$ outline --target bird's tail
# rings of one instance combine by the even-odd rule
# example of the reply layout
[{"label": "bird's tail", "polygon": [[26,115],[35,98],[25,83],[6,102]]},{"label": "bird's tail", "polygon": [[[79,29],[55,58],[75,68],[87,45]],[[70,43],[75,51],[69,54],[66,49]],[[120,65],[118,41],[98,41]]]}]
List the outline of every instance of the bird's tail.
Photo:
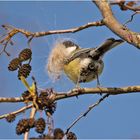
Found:
[{"label": "bird's tail", "polygon": [[90,55],[92,58],[100,56],[103,56],[106,52],[119,45],[123,43],[124,41],[120,39],[117,40],[113,38],[110,38],[108,39],[102,44],[96,48],[91,51],[90,50]]}]

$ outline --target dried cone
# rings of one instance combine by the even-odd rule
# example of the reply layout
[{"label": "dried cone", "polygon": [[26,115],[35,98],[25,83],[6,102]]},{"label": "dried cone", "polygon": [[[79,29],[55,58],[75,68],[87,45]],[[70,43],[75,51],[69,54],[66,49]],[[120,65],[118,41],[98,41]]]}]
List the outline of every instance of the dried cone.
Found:
[{"label": "dried cone", "polygon": [[26,78],[29,76],[31,70],[31,66],[28,64],[23,64],[19,70],[18,71],[18,76],[20,80],[20,76],[22,76]]},{"label": "dried cone", "polygon": [[47,93],[43,93],[43,91],[39,96],[39,98],[38,98],[40,102],[38,103],[40,103],[39,106],[41,110],[45,109],[50,103],[49,98]]},{"label": "dried cone", "polygon": [[8,68],[9,71],[14,71],[18,69],[21,63],[20,59],[18,58],[14,58],[14,59],[10,61]]},{"label": "dried cone", "polygon": [[44,119],[42,118],[38,118],[40,119],[36,120],[35,125],[36,129],[35,129],[37,133],[43,133],[45,129],[46,125],[46,123]]},{"label": "dried cone", "polygon": [[54,102],[50,99],[49,98],[49,94],[46,92],[41,92],[41,95],[40,93],[38,100],[39,98],[39,107],[41,110],[45,110],[46,113],[48,113],[48,112],[52,115],[54,113],[56,109],[56,102]]},{"label": "dried cone", "polygon": [[10,123],[14,121],[16,117],[16,115],[14,114],[10,114],[6,117],[6,121]]},{"label": "dried cone", "polygon": [[19,55],[20,62],[21,61],[25,61],[29,59],[31,59],[32,53],[31,49],[27,48],[23,50],[22,50]]},{"label": "dried cone", "polygon": [[52,115],[53,115],[54,111],[55,113],[57,103],[55,102],[53,102],[50,104],[51,105],[46,108],[48,109],[45,109],[46,116],[48,112]]},{"label": "dried cone", "polygon": [[62,129],[58,128],[54,129],[54,139],[62,139],[64,137],[64,133]]},{"label": "dried cone", "polygon": [[29,102],[27,101],[32,101],[33,99],[29,91],[24,91],[24,93],[22,93],[22,96],[25,102],[26,101]]},{"label": "dried cone", "polygon": [[28,119],[23,119],[19,120],[19,121],[16,127],[16,134],[18,135],[22,135],[20,134],[27,132],[25,131],[29,131]]},{"label": "dried cone", "polygon": [[77,138],[75,134],[76,133],[70,132],[67,134],[67,139],[70,139],[77,140]]}]

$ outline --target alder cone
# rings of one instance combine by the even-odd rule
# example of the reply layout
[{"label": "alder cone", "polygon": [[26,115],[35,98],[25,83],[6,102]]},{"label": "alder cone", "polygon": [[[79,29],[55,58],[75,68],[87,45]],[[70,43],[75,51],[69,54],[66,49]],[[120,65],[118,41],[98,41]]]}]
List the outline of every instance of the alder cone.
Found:
[{"label": "alder cone", "polygon": [[25,61],[29,59],[31,59],[32,53],[31,49],[27,48],[23,50],[22,50],[19,55],[20,62],[21,61]]}]

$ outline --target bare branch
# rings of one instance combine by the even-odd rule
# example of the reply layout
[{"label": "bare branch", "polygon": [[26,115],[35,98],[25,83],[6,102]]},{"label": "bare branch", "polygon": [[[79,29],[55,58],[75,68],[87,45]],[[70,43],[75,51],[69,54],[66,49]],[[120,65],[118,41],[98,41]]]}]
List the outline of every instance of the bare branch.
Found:
[{"label": "bare branch", "polygon": [[48,35],[55,34],[70,33],[74,33],[82,30],[90,27],[97,26],[103,26],[104,24],[102,20],[101,21],[91,22],[88,23],[79,27],[72,28],[70,29],[62,30],[58,30],[43,32],[38,32],[34,33],[34,37],[39,37]]},{"label": "bare branch", "polygon": [[13,103],[18,102],[23,102],[24,101],[22,97],[8,97],[10,98],[6,97],[0,97],[0,103],[4,102],[8,103],[7,102]]},{"label": "bare branch", "polygon": [[54,99],[55,101],[60,100],[66,98],[75,97],[80,96],[86,94],[100,94],[100,93],[104,94],[108,93],[110,95],[126,94],[134,93],[139,92],[140,92],[140,86],[129,86],[127,87],[118,87],[120,88],[114,87],[109,87],[105,88],[103,87],[87,88],[74,89],[67,92],[61,93],[63,92],[56,94],[56,95]]},{"label": "bare branch", "polygon": [[6,114],[0,116],[0,119],[6,118],[8,115],[12,114],[17,115],[23,112],[28,109],[30,109],[33,105],[31,103],[30,105],[26,105],[26,106],[16,111]]},{"label": "bare branch", "polygon": [[105,95],[101,98],[95,103],[89,106],[87,110],[83,113],[74,121],[72,123],[67,129],[65,134],[67,134],[72,127],[81,119],[84,117],[86,117],[87,114],[93,109],[100,104],[103,100],[109,96],[109,94],[107,94]]},{"label": "bare branch", "polygon": [[[87,88],[73,89],[69,91],[65,92],[55,92],[55,95],[54,93],[51,97],[50,95],[51,100],[56,101],[67,98],[80,96],[86,94],[100,94],[100,93],[104,94],[108,93],[110,95],[126,94],[134,93],[139,92],[140,92],[140,86],[138,85],[136,86],[120,87],[103,87]],[[14,102],[12,103],[20,102],[24,102],[23,98],[22,97],[16,98],[18,97],[14,98],[6,98],[0,97],[0,101],[1,103],[4,102]],[[45,94],[45,90],[41,90],[44,92]]]},{"label": "bare branch", "polygon": [[77,27],[69,29],[59,30],[55,30],[43,32],[35,32],[35,33],[27,31],[27,30],[22,29],[13,27],[14,26],[6,25],[2,25],[3,28],[9,31],[8,32],[8,33],[4,35],[0,36],[3,38],[0,40],[0,44],[2,44],[4,46],[1,52],[0,51],[0,55],[4,52],[8,54],[6,51],[6,48],[9,43],[12,44],[11,42],[12,42],[11,40],[13,36],[19,33],[20,33],[24,35],[28,38],[28,44],[30,44],[30,42],[31,42],[33,38],[38,37],[39,37],[55,34],[70,33],[74,33],[90,27],[97,26],[103,26],[104,24],[102,20],[101,21],[91,22],[88,23],[79,27]]},{"label": "bare branch", "polygon": [[110,4],[106,1],[108,0],[102,0],[98,1],[93,1],[99,9],[102,14],[103,18],[103,20],[106,26],[113,32],[126,41],[131,44],[135,46],[139,49],[140,49],[140,34],[132,31],[118,22],[116,18],[114,16],[111,9]]},{"label": "bare branch", "polygon": [[[35,115],[37,110],[35,109],[37,108],[32,107],[30,115],[30,118],[34,118]],[[25,132],[24,136],[24,140],[28,140],[29,132],[28,130],[27,132]]]},{"label": "bare branch", "polygon": [[128,5],[124,5],[124,7],[135,12],[136,12],[140,11],[140,6],[138,6],[132,7]]},{"label": "bare branch", "polygon": [[[136,5],[138,3],[138,1],[130,1],[126,3],[126,1],[125,0],[112,1],[112,2],[110,2],[111,5],[118,5],[120,7],[121,10],[130,10],[135,12],[140,11],[140,6],[133,6]],[[125,4],[126,3],[126,4]]]}]

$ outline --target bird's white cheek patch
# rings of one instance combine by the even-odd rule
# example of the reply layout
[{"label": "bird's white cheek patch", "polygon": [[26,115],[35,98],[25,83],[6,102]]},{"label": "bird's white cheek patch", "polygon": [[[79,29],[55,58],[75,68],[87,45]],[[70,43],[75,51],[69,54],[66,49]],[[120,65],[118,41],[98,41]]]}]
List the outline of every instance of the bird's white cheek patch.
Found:
[{"label": "bird's white cheek patch", "polygon": [[75,49],[76,51],[76,46],[72,46],[74,47],[69,47],[66,49],[68,54],[72,54],[70,53],[73,52]]}]

